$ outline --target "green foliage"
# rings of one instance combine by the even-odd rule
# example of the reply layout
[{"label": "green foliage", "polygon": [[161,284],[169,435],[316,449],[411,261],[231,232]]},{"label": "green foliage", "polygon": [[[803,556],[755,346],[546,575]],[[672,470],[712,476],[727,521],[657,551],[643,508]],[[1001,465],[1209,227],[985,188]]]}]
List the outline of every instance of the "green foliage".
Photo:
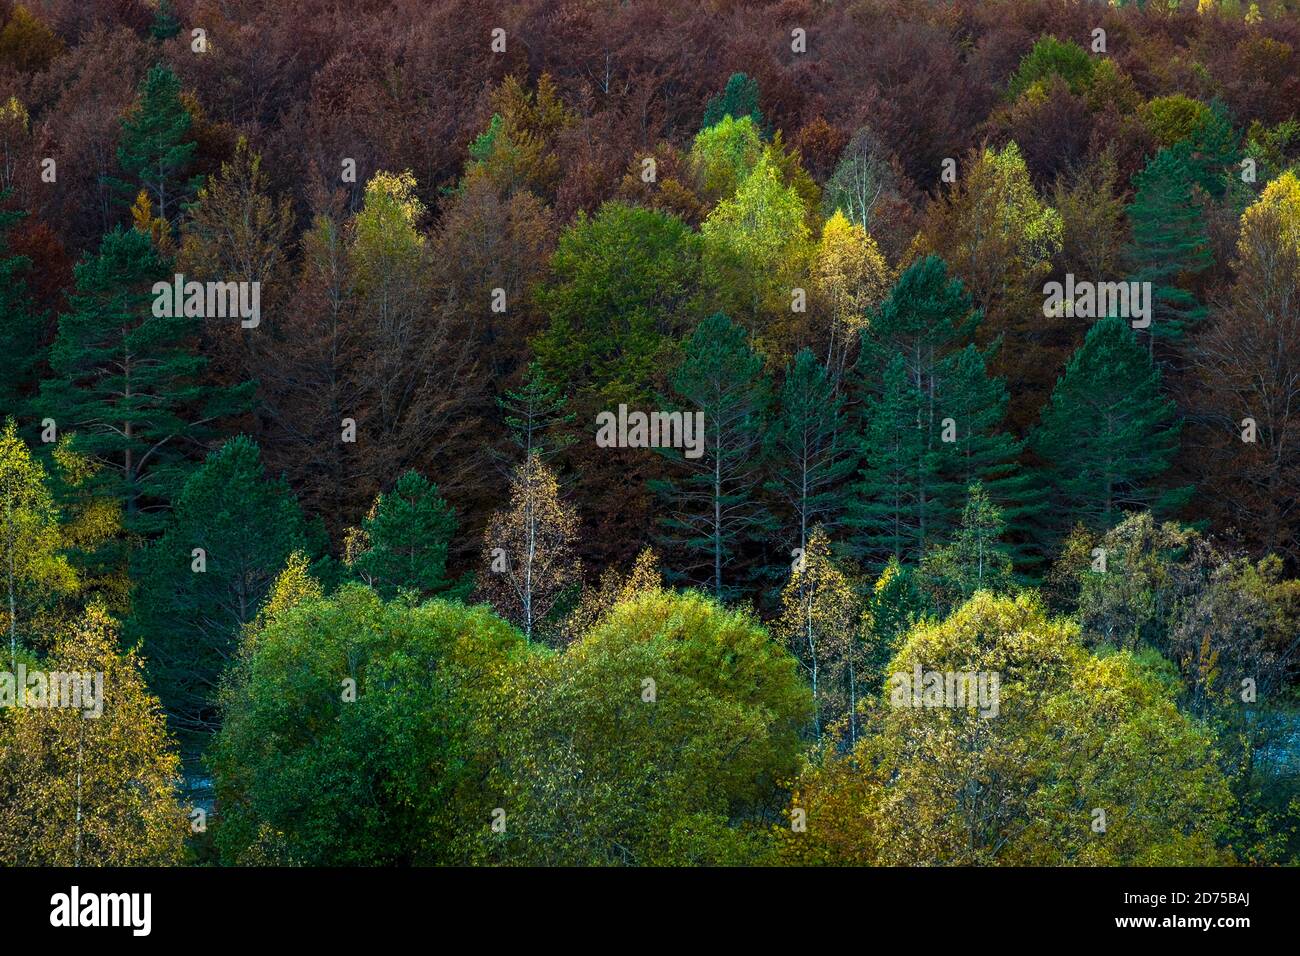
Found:
[{"label": "green foliage", "polygon": [[[33,302],[27,283],[27,277],[32,265],[28,257],[12,254],[8,248],[9,233],[26,214],[0,209],[0,408],[15,414],[27,399],[34,382],[34,374],[42,358],[41,341],[45,318]],[[10,193],[0,190],[0,204],[9,199]]]},{"label": "green foliage", "polygon": [[390,492],[380,494],[362,524],[358,553],[350,556],[352,572],[387,599],[403,591],[410,592],[421,599],[436,596],[463,599],[472,587],[472,578],[453,581],[446,571],[448,550],[457,528],[456,511],[439,495],[437,487],[412,469],[401,476]]},{"label": "green foliage", "polygon": [[747,118],[751,120],[755,128],[760,130],[764,129],[764,120],[759,105],[759,89],[756,79],[739,72],[730,76],[723,92],[711,98],[706,105],[701,128],[706,129],[716,125],[727,117],[736,119]]},{"label": "green foliage", "polygon": [[1212,260],[1202,212],[1194,201],[1194,179],[1184,150],[1163,149],[1134,177],[1135,197],[1127,212],[1132,225],[1133,244],[1129,250],[1135,281],[1152,283],[1149,338],[1181,339],[1188,328],[1204,319],[1206,310],[1187,287],[1189,280],[1210,266]]},{"label": "green foliage", "polygon": [[[1207,729],[1179,712],[1162,666],[1124,652],[1094,658],[1077,643],[1077,628],[1066,620],[1050,620],[1034,597],[997,597],[982,591],[944,620],[915,625],[889,667],[891,683],[873,710],[869,731],[851,755],[815,758],[798,783],[790,806],[807,810],[806,833],[782,833],[783,856],[795,863],[894,865],[1156,865],[1223,864],[1232,858],[1222,845],[1228,834],[1233,801]],[[941,675],[966,673],[998,678],[995,694],[916,707],[908,682],[918,670]]]},{"label": "green foliage", "polygon": [[1032,440],[1032,447],[1049,464],[1041,476],[1049,490],[1050,505],[1042,520],[1059,541],[1069,523],[1079,520],[1095,531],[1104,531],[1120,520],[1124,511],[1148,508],[1170,510],[1185,500],[1191,489],[1159,490],[1152,482],[1166,471],[1178,448],[1181,422],[1177,420],[1174,402],[1161,393],[1160,373],[1137,343],[1125,320],[1110,317],[1095,323],[1058,381]]},{"label": "green foliage", "polygon": [[1059,76],[1066,81],[1072,93],[1079,94],[1085,90],[1090,82],[1095,64],[1084,49],[1072,41],[1061,41],[1050,35],[1044,35],[1037,40],[1031,49],[1023,58],[1008,84],[1008,98],[1015,99],[1036,83],[1046,80],[1052,76]]},{"label": "green foliage", "polygon": [[[800,731],[811,717],[810,693],[796,673],[794,660],[747,614],[725,610],[704,596],[652,590],[619,605],[561,656],[527,658],[510,672],[488,712],[494,717],[484,728],[493,753],[483,795],[469,816],[478,824],[459,841],[467,860],[532,865],[575,865],[717,863],[749,858],[762,847],[751,827],[771,799],[775,783],[795,771]],[[504,832],[492,832],[493,808],[504,810]]]},{"label": "green foliage", "polygon": [[132,112],[122,120],[122,129],[117,151],[117,160],[128,179],[114,181],[129,203],[143,187],[149,193],[158,217],[167,223],[177,218],[186,199],[196,191],[201,182],[201,177],[187,177],[198,144],[191,138],[192,118],[182,102],[180,81],[170,69],[162,65],[152,66],[140,86],[138,102]]},{"label": "green foliage", "polygon": [[784,537],[792,547],[805,548],[814,525],[820,524],[830,532],[838,526],[847,505],[844,481],[856,468],[855,450],[850,439],[844,410],[845,398],[835,392],[823,366],[804,348],[787,367],[778,399],[778,411],[765,433],[765,447],[773,478],[767,488],[780,497],[788,509]]},{"label": "green foliage", "polygon": [[581,412],[612,408],[623,402],[633,405],[649,401],[665,367],[672,367],[677,346],[675,336],[685,328],[697,301],[700,266],[699,238],[684,222],[666,213],[613,201],[604,204],[594,217],[581,213],[560,238],[552,259],[553,280],[538,293],[538,301],[549,317],[549,326],[535,341],[536,357],[561,392],[575,396]]},{"label": "green foliage", "polygon": [[1008,547],[1000,539],[1007,528],[1001,512],[993,503],[981,484],[977,483],[970,486],[960,526],[950,542],[927,552],[921,563],[920,576],[936,610],[942,617],[981,590],[1004,594],[1012,590],[1012,563]]},{"label": "green foliage", "polygon": [[139,554],[135,576],[138,586],[130,633],[143,644],[148,660],[151,683],[163,701],[175,728],[190,740],[217,728],[215,689],[223,669],[234,655],[241,629],[251,622],[289,556],[300,549],[317,555],[324,544],[322,531],[309,527],[284,479],[272,481],[265,477],[258,447],[253,441],[241,435],[226,442],[187,478],[160,538]]},{"label": "green foliage", "polygon": [[93,479],[94,489],[122,501],[128,531],[149,531],[161,525],[161,512],[177,491],[186,469],[184,446],[211,438],[214,421],[242,409],[254,386],[250,383],[228,389],[202,383],[206,360],[191,349],[198,322],[193,317],[154,315],[152,284],[168,280],[167,267],[145,233],[116,229],[105,236],[97,254],[90,255],[75,267],[76,287],[70,298],[69,311],[62,314],[50,359],[52,377],[42,382],[36,408],[41,416],[54,419],[61,433],[73,433],[72,450],[102,466]]},{"label": "green foliage", "polygon": [[[372,590],[347,584],[327,599],[309,597],[278,612],[249,634],[224,694],[224,723],[211,757],[222,815],[215,838],[224,861],[231,864],[378,865],[446,863],[452,838],[480,821],[455,817],[458,791],[478,792],[476,782],[489,767],[475,751],[475,721],[486,716],[482,703],[500,682],[507,661],[526,652],[521,634],[487,610],[436,601],[415,608],[404,602],[384,603]],[[470,798],[475,809],[484,801]]]},{"label": "green foliage", "polygon": [[664,451],[676,464],[672,477],[648,483],[664,504],[662,540],[669,552],[670,577],[699,584],[720,601],[733,596],[742,582],[739,566],[744,545],[763,538],[772,528],[772,519],[756,493],[762,482],[762,442],[771,393],[761,358],[750,349],[745,331],[719,312],[699,324],[687,343],[684,358],[672,381],[672,393],[687,415],[702,411],[705,431],[702,454],[690,459],[676,450]]}]

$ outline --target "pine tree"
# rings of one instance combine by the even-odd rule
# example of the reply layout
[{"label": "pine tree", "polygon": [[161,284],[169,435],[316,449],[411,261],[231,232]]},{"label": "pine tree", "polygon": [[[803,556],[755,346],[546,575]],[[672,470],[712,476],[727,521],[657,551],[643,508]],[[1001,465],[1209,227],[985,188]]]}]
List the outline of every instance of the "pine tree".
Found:
[{"label": "pine tree", "polygon": [[1059,379],[1030,444],[1048,464],[1041,477],[1051,492],[1043,523],[1050,535],[1049,554],[1071,525],[1080,520],[1093,531],[1104,532],[1120,520],[1125,509],[1172,509],[1186,499],[1190,488],[1160,492],[1151,483],[1167,469],[1178,448],[1181,422],[1177,420],[1175,403],[1161,394],[1161,376],[1125,321],[1114,317],[1097,321]]},{"label": "pine tree", "polygon": [[1042,508],[1044,492],[1033,474],[1021,468],[1018,462],[1026,443],[1004,430],[1009,396],[1003,381],[988,374],[985,358],[972,344],[944,358],[936,377],[939,383],[941,421],[939,450],[942,456],[942,474],[948,487],[965,489],[978,482],[1019,537]]},{"label": "pine tree", "polygon": [[860,454],[862,464],[857,482],[853,485],[846,524],[851,530],[849,544],[853,555],[870,566],[879,567],[891,557],[918,560],[924,548],[926,495],[938,486],[938,459],[926,446],[925,436],[918,426],[918,414],[924,399],[909,379],[903,355],[896,355],[885,370],[882,393],[868,399],[863,415],[865,423]]},{"label": "pine tree", "polygon": [[1211,104],[1205,118],[1195,127],[1190,136],[1173,147],[1190,169],[1194,182],[1212,198],[1218,200],[1223,198],[1238,171],[1241,157],[1240,138],[1235,130],[1227,106],[1216,98]]},{"label": "pine tree", "polygon": [[37,407],[41,415],[53,419],[61,433],[76,433],[72,449],[102,466],[95,485],[123,502],[127,531],[147,531],[159,526],[159,512],[176,491],[185,463],[186,445],[203,441],[212,433],[211,422],[243,408],[254,384],[224,389],[199,384],[205,360],[189,348],[196,322],[193,317],[153,315],[151,290],[154,281],[166,281],[166,267],[145,233],[117,229],[105,236],[99,252],[75,266],[76,287],[70,299],[70,310],[60,316],[58,333],[50,354],[53,377],[42,382]]},{"label": "pine tree", "polygon": [[[969,341],[982,318],[960,280],[950,275],[942,258],[930,254],[907,267],[863,333],[856,378],[864,398],[864,469],[856,497],[854,552],[877,568],[889,555],[919,559],[926,539],[941,537],[956,523],[966,482],[962,473],[970,469],[1008,474],[1002,455],[1013,454],[1006,442],[990,430],[1001,417],[997,384],[983,379],[983,358],[977,351],[963,358],[958,350]],[[943,441],[947,435],[965,436],[965,459],[961,443]]]},{"label": "pine tree", "polygon": [[[0,209],[0,409],[16,413],[28,399],[37,365],[42,359],[40,348],[45,317],[38,311],[27,286],[26,277],[32,263],[27,257],[13,254],[8,250],[8,237],[14,227],[26,214]],[[11,193],[0,191],[1,208]]]},{"label": "pine tree", "polygon": [[745,330],[717,312],[698,326],[687,344],[683,362],[673,378],[672,390],[685,415],[703,412],[704,432],[702,455],[690,459],[676,450],[664,451],[676,464],[677,477],[649,482],[650,488],[661,497],[668,515],[661,520],[673,578],[686,580],[705,588],[720,601],[732,597],[743,582],[741,567],[747,545],[763,538],[773,527],[771,516],[756,495],[761,484],[762,440],[771,394],[761,358],[750,349]]},{"label": "pine tree", "polygon": [[284,480],[267,480],[256,443],[240,435],[213,452],[186,480],[160,538],[138,555],[135,577],[138,584],[130,632],[144,644],[152,685],[161,697],[176,730],[191,740],[218,728],[215,693],[219,677],[235,653],[241,631],[252,620],[290,555],[298,549],[319,555],[325,544],[323,531],[308,523]]},{"label": "pine tree", "polygon": [[821,525],[830,532],[838,525],[847,501],[844,481],[856,468],[856,455],[844,421],[844,398],[836,394],[824,368],[806,348],[788,365],[779,398],[779,411],[767,430],[765,442],[771,474],[775,476],[766,487],[781,497],[789,509],[790,519],[785,536],[791,546],[805,551],[813,525]]},{"label": "pine tree", "polygon": [[701,128],[707,128],[715,125],[728,115],[736,119],[748,116],[759,131],[764,130],[764,118],[759,106],[759,89],[757,81],[743,73],[735,73],[730,76],[723,92],[711,98],[706,105]]},{"label": "pine tree", "polygon": [[401,476],[390,492],[379,494],[359,529],[352,529],[345,559],[356,575],[386,598],[392,599],[399,591],[410,591],[422,599],[435,595],[459,599],[468,593],[472,580],[453,581],[446,573],[448,550],[457,528],[456,511],[438,494],[438,488],[413,469]]},{"label": "pine tree", "polygon": [[1149,353],[1153,353],[1155,338],[1176,341],[1204,318],[1205,308],[1187,288],[1188,282],[1211,265],[1211,253],[1201,210],[1194,200],[1193,175],[1182,150],[1164,148],[1134,177],[1135,197],[1127,212],[1132,225],[1133,242],[1128,251],[1135,281],[1151,283],[1151,324],[1146,330]]},{"label": "pine tree", "polygon": [[139,188],[147,190],[160,218],[167,223],[179,218],[182,204],[198,187],[202,177],[189,178],[185,175],[191,165],[198,144],[190,138],[193,119],[182,102],[180,81],[170,69],[162,65],[154,65],[142,82],[136,107],[122,122],[121,138],[117,150],[117,160],[128,179],[114,181],[116,185],[128,199],[134,199]]},{"label": "pine tree", "polygon": [[992,501],[982,485],[977,482],[968,488],[968,500],[963,512],[961,524],[950,543],[928,551],[921,564],[921,579],[939,616],[946,617],[952,610],[979,590],[1005,592],[1012,588],[1012,564],[1009,547],[1000,540],[1007,527],[1001,511]]},{"label": "pine tree", "polygon": [[524,461],[536,452],[546,463],[575,441],[571,434],[554,433],[572,424],[577,415],[567,411],[568,399],[550,379],[539,362],[533,361],[527,366],[523,383],[518,388],[507,391],[504,396],[497,398],[497,404],[503,413],[512,444],[521,452]]}]

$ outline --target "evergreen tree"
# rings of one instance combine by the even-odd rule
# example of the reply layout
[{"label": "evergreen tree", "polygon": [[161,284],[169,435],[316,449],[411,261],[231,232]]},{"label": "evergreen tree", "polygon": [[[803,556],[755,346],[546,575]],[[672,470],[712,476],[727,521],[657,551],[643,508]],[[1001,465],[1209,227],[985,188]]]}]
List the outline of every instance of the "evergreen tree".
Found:
[{"label": "evergreen tree", "polygon": [[[25,214],[0,208],[0,408],[11,413],[17,413],[29,396],[37,363],[41,360],[40,347],[45,316],[38,311],[27,286],[26,276],[32,266],[28,257],[12,254],[7,247],[9,233]],[[0,206],[10,197],[8,191],[0,191]]]},{"label": "evergreen tree", "polygon": [[237,436],[209,455],[185,482],[161,537],[139,555],[135,577],[138,583],[131,632],[142,642],[149,665],[151,686],[157,690],[176,730],[191,740],[218,728],[215,698],[219,678],[235,654],[242,628],[253,620],[266,595],[291,554],[300,549],[318,555],[324,547],[324,531],[307,522],[284,479],[269,480],[264,473],[258,446],[246,436]]},{"label": "evergreen tree", "polygon": [[572,424],[577,415],[567,411],[568,399],[549,378],[540,362],[534,361],[527,366],[523,383],[497,399],[498,408],[503,412],[511,443],[521,452],[525,461],[535,452],[547,463],[575,440],[572,435],[555,432]]},{"label": "evergreen tree", "polygon": [[664,452],[676,462],[680,477],[651,481],[650,488],[662,498],[668,515],[660,520],[665,532],[662,539],[677,567],[670,575],[700,585],[720,600],[732,597],[739,587],[745,547],[773,530],[772,518],[755,494],[761,482],[762,436],[771,395],[760,357],[750,349],[745,331],[719,312],[699,324],[686,346],[686,355],[671,385],[685,416],[702,411],[705,431],[701,456],[688,458],[675,449]]},{"label": "evergreen tree", "polygon": [[759,89],[757,81],[743,73],[731,74],[723,92],[711,98],[706,105],[701,128],[707,128],[715,125],[725,117],[730,116],[736,119],[749,116],[756,128],[762,131],[764,127],[764,118],[759,106]]},{"label": "evergreen tree", "polygon": [[944,617],[979,590],[1006,592],[1012,588],[1012,564],[1009,548],[1000,540],[1006,528],[1001,510],[994,504],[981,484],[977,482],[968,488],[968,500],[963,512],[961,524],[950,543],[928,551],[921,565],[921,579],[939,616]]},{"label": "evergreen tree", "polygon": [[42,416],[53,419],[62,433],[76,433],[72,449],[103,466],[96,476],[97,487],[123,501],[127,531],[148,531],[160,525],[158,513],[178,488],[187,444],[199,443],[209,437],[213,420],[242,409],[254,385],[250,382],[230,390],[199,384],[205,360],[189,347],[197,323],[193,317],[154,315],[151,290],[154,281],[166,280],[167,267],[144,233],[117,229],[105,236],[99,251],[75,267],[76,287],[70,298],[70,311],[60,316],[58,333],[50,354],[53,377],[42,382],[37,408]]},{"label": "evergreen tree", "polygon": [[1151,283],[1151,324],[1146,330],[1149,352],[1153,352],[1155,338],[1179,341],[1188,329],[1204,319],[1205,309],[1187,287],[1188,281],[1211,265],[1211,253],[1201,210],[1194,200],[1193,175],[1183,150],[1166,148],[1161,150],[1133,180],[1136,192],[1128,213],[1132,226],[1133,243],[1128,252],[1135,281]]},{"label": "evergreen tree", "polygon": [[390,599],[403,590],[413,592],[421,598],[437,595],[460,599],[468,593],[472,580],[454,581],[446,575],[448,549],[457,529],[456,511],[438,494],[438,488],[413,469],[401,476],[390,492],[379,494],[360,528],[349,534],[346,559],[355,574],[385,597]]},{"label": "evergreen tree", "polygon": [[174,221],[181,213],[181,205],[199,186],[202,177],[189,178],[185,175],[192,163],[198,144],[190,138],[192,118],[182,102],[180,81],[170,69],[162,65],[154,65],[141,83],[138,102],[132,112],[123,119],[121,136],[117,151],[117,161],[127,178],[114,183],[132,201],[141,188],[148,192],[159,218],[166,222]]},{"label": "evergreen tree", "polygon": [[1194,182],[1214,200],[1222,199],[1239,171],[1239,164],[1241,157],[1240,140],[1226,105],[1216,98],[1210,105],[1202,121],[1198,123],[1188,138],[1177,143],[1173,148],[1188,166]]},{"label": "evergreen tree", "polygon": [[1185,501],[1190,488],[1161,492],[1150,483],[1166,470],[1178,449],[1180,428],[1174,402],[1160,393],[1161,376],[1125,321],[1114,317],[1095,322],[1056,386],[1030,444],[1048,464],[1041,477],[1051,493],[1043,521],[1050,534],[1051,551],[1070,526],[1079,520],[1094,531],[1103,532],[1119,521],[1125,509],[1171,509]]},{"label": "evergreen tree", "polygon": [[171,0],[158,0],[156,11],[150,29],[150,35],[154,40],[163,41],[172,38],[180,32],[180,24],[174,13]]},{"label": "evergreen tree", "polygon": [[918,427],[917,416],[923,398],[911,382],[902,354],[894,357],[884,372],[882,393],[868,399],[860,454],[862,466],[852,491],[846,523],[851,530],[849,543],[854,556],[877,568],[891,558],[920,559],[926,535],[924,516],[926,490],[932,491],[938,484],[938,457],[926,448],[924,435]]},{"label": "evergreen tree", "polygon": [[767,431],[765,443],[773,477],[767,487],[783,499],[790,511],[790,525],[785,536],[792,546],[805,551],[813,525],[821,525],[830,532],[839,524],[846,502],[845,478],[855,471],[855,450],[844,426],[843,397],[836,394],[824,368],[808,349],[803,349],[787,367],[779,399],[779,411]]},{"label": "evergreen tree", "polygon": [[971,345],[945,358],[937,374],[940,397],[940,445],[943,475],[949,487],[964,488],[978,482],[988,497],[997,504],[1003,516],[1015,531],[1022,531],[1042,508],[1044,492],[1033,474],[1021,468],[1018,461],[1026,443],[1003,429],[1009,397],[1003,380],[989,376],[984,355]]},{"label": "evergreen tree", "polygon": [[[982,318],[960,280],[950,275],[942,258],[931,254],[907,267],[864,331],[856,372],[865,414],[862,481],[856,491],[854,552],[877,567],[890,555],[920,557],[926,539],[942,536],[958,520],[966,472],[973,470],[994,477],[1010,477],[1006,456],[1014,456],[1014,445],[989,430],[1000,419],[1005,399],[1000,400],[998,383],[986,379],[981,355],[973,349],[964,358],[958,350],[968,341]],[[948,437],[965,436],[964,443],[943,441]]]}]

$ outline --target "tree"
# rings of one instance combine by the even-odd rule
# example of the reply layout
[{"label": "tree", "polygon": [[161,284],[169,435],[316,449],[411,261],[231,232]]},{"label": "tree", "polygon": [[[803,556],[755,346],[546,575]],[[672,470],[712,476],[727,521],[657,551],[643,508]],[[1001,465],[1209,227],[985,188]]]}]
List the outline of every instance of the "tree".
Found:
[{"label": "tree", "polygon": [[846,506],[845,479],[856,470],[856,452],[844,421],[844,398],[835,394],[825,370],[806,348],[787,366],[778,404],[779,410],[765,432],[765,452],[773,478],[767,485],[787,505],[793,523],[784,537],[802,554],[815,524],[830,529],[837,527]]},{"label": "tree", "polygon": [[436,600],[417,606],[398,601],[386,603],[368,588],[348,583],[328,598],[306,592],[267,615],[247,636],[223,695],[225,722],[213,745],[212,762],[223,821],[215,837],[224,862],[233,865],[429,865],[453,861],[448,852],[455,832],[472,829],[479,820],[458,815],[460,800],[478,809],[476,780],[489,769],[477,749],[472,727],[479,720],[508,660],[525,649],[520,633],[483,606],[471,608]]},{"label": "tree", "polygon": [[560,500],[555,475],[535,453],[517,468],[511,483],[509,507],[492,515],[486,532],[479,586],[482,593],[504,618],[519,626],[528,642],[539,636],[557,602],[581,580],[581,563],[573,552],[579,524],[573,510]]},{"label": "tree", "polygon": [[[16,412],[28,398],[42,357],[45,319],[32,297],[26,277],[32,268],[31,259],[13,252],[10,247],[10,236],[15,225],[22,220],[24,214],[0,209],[0,407]],[[10,194],[0,190],[0,204],[8,199]]]},{"label": "tree", "polygon": [[594,217],[581,213],[559,239],[551,264],[554,279],[538,292],[539,302],[549,318],[549,326],[535,341],[536,358],[559,389],[574,397],[576,411],[584,418],[622,403],[633,405],[649,401],[663,380],[663,370],[676,363],[677,337],[684,332],[698,302],[700,269],[699,239],[683,221],[664,213],[612,201],[603,204]]},{"label": "tree", "polygon": [[228,389],[200,384],[205,360],[189,348],[195,325],[193,317],[160,315],[150,302],[153,282],[166,280],[166,267],[143,232],[117,229],[105,236],[99,251],[76,266],[76,285],[68,312],[62,313],[50,360],[53,377],[42,382],[37,406],[42,415],[53,419],[64,433],[74,433],[73,449],[103,467],[95,477],[96,486],[123,501],[128,531],[155,529],[184,472],[186,446],[203,442],[211,435],[215,421],[242,408],[251,391],[251,383]]},{"label": "tree", "polygon": [[820,351],[824,344],[826,370],[837,389],[847,369],[856,358],[856,350],[861,333],[866,328],[868,315],[878,308],[888,292],[890,272],[873,239],[862,226],[851,222],[837,209],[824,225],[821,238],[813,252],[810,271],[818,318],[824,324],[809,332],[810,343]]},{"label": "tree", "polygon": [[1176,341],[1204,318],[1205,310],[1186,285],[1212,263],[1202,212],[1194,200],[1192,172],[1181,152],[1166,148],[1157,153],[1134,178],[1135,196],[1128,210],[1133,241],[1128,251],[1134,281],[1151,283],[1151,318],[1147,332],[1149,352],[1153,354],[1155,337]]},{"label": "tree", "polygon": [[[280,309],[289,293],[291,239],[294,229],[293,207],[288,196],[274,202],[269,193],[269,178],[262,166],[262,156],[252,150],[245,138],[238,139],[232,159],[199,190],[184,223],[177,266],[187,277],[205,281],[258,283],[260,318],[270,326],[277,324]],[[251,359],[252,342],[268,331],[238,333],[229,325],[214,324],[211,316],[205,331],[209,350],[224,357],[227,374],[245,378],[255,364]]]},{"label": "tree", "polygon": [[771,517],[755,495],[762,482],[760,454],[770,393],[760,357],[750,349],[745,331],[719,312],[699,324],[687,343],[684,358],[672,380],[672,390],[685,415],[701,414],[704,425],[703,446],[698,457],[687,457],[674,449],[665,451],[675,466],[675,475],[649,483],[664,504],[662,540],[669,553],[673,576],[702,586],[721,602],[735,594],[745,547],[771,529]]},{"label": "tree", "polygon": [[811,701],[791,656],[746,612],[727,610],[697,592],[680,594],[654,589],[619,604],[561,655],[520,657],[505,673],[481,734],[488,743],[484,791],[465,815],[477,824],[457,834],[455,854],[460,861],[536,865],[672,865],[758,862],[765,848],[763,821],[773,808],[773,787],[796,769],[800,732],[811,716]]},{"label": "tree", "polygon": [[1240,219],[1237,278],[1189,352],[1196,374],[1194,428],[1188,440],[1201,489],[1200,505],[1223,524],[1238,528],[1256,552],[1281,551],[1294,561],[1300,554],[1300,456],[1295,450],[1300,433],[1300,261],[1300,179],[1290,171],[1271,181]]},{"label": "tree", "polygon": [[547,463],[574,441],[574,437],[559,430],[573,424],[576,414],[567,411],[568,397],[550,380],[541,364],[535,360],[527,366],[523,383],[517,388],[506,391],[497,401],[510,434],[510,441],[526,460],[536,452]]},{"label": "tree", "polygon": [[921,563],[920,576],[938,614],[944,616],[981,590],[1005,594],[1012,589],[1012,564],[1009,548],[1000,541],[1006,527],[1001,511],[991,500],[981,484],[977,483],[970,486],[961,524],[950,542],[927,552]]},{"label": "tree", "polygon": [[1174,403],[1160,393],[1160,373],[1138,344],[1126,321],[1114,317],[1096,321],[1059,380],[1030,443],[1048,464],[1043,476],[1050,490],[1045,522],[1059,537],[1070,522],[1080,521],[1095,531],[1104,531],[1120,520],[1123,510],[1153,507],[1160,511],[1177,507],[1190,494],[1190,489],[1159,490],[1152,484],[1168,467],[1178,448],[1181,422],[1177,420]]},{"label": "tree", "polygon": [[927,495],[937,482],[937,462],[933,453],[926,450],[925,437],[917,424],[917,413],[923,398],[909,380],[903,356],[896,354],[885,370],[881,393],[868,399],[859,454],[862,466],[852,488],[846,525],[851,529],[849,544],[853,554],[869,566],[879,567],[891,558],[919,558],[925,546]]},{"label": "tree", "polygon": [[186,480],[160,537],[139,555],[136,577],[138,584],[130,630],[142,643],[148,657],[150,681],[158,692],[177,732],[190,744],[217,729],[216,690],[223,671],[236,654],[240,630],[251,621],[289,556],[299,549],[318,555],[324,535],[307,524],[286,482],[266,480],[257,444],[240,435],[213,452]]},{"label": "tree", "polygon": [[704,127],[694,138],[688,158],[688,163],[702,197],[712,203],[733,197],[741,183],[750,175],[761,159],[765,149],[760,131],[749,115],[734,117],[727,114],[713,124]]},{"label": "tree", "polygon": [[1072,92],[1077,94],[1085,90],[1091,79],[1094,63],[1085,50],[1073,41],[1061,41],[1050,35],[1044,35],[1037,40],[1031,49],[1021,60],[1008,85],[1007,98],[1015,100],[1031,86],[1054,76],[1059,76],[1067,82]]},{"label": "tree", "polygon": [[857,704],[863,692],[865,646],[857,632],[862,609],[852,581],[831,559],[829,541],[823,528],[815,528],[806,546],[792,566],[790,577],[781,594],[782,612],[774,624],[774,634],[786,643],[795,659],[799,661],[810,681],[814,706],[813,733],[818,743],[832,726],[843,723],[850,746],[857,742]]},{"label": "tree", "polygon": [[473,584],[470,580],[455,581],[447,575],[448,548],[457,528],[456,511],[439,495],[437,487],[415,471],[409,471],[400,477],[390,492],[379,494],[359,529],[352,529],[344,557],[354,574],[386,598],[392,598],[400,591],[414,592],[421,600],[435,595],[459,599],[467,594]]},{"label": "tree", "polygon": [[122,120],[116,160],[129,179],[115,181],[124,194],[133,198],[140,187],[148,192],[160,218],[169,223],[179,218],[185,200],[200,185],[201,177],[188,178],[186,174],[191,167],[198,144],[191,137],[193,118],[182,102],[180,81],[170,69],[162,65],[155,65],[149,71],[140,87],[138,100],[132,112]]},{"label": "tree", "polygon": [[92,605],[75,627],[57,637],[52,653],[42,664],[48,674],[78,676],[83,706],[18,706],[0,722],[0,861],[9,866],[151,866],[180,864],[184,858],[184,842],[191,829],[175,788],[181,767],[156,699],[149,693],[142,675],[142,662],[134,651],[118,652],[117,624],[99,605]]},{"label": "tree", "polygon": [[790,315],[793,289],[800,284],[810,253],[806,206],[793,186],[785,184],[774,159],[774,149],[768,148],[731,198],[721,200],[702,224],[704,273],[723,309],[754,323],[760,335],[774,338],[768,350],[780,351],[782,335],[776,317]]},{"label": "tree", "polygon": [[738,119],[745,117],[752,121],[756,129],[763,129],[764,125],[763,115],[759,107],[759,89],[757,81],[743,73],[737,72],[730,76],[723,92],[711,98],[706,105],[702,123],[702,129],[714,126],[726,117]]},{"label": "tree", "polygon": [[1045,335],[1041,286],[1062,243],[1062,223],[1059,213],[1039,199],[1020,151],[1014,142],[999,150],[987,149],[966,158],[961,180],[946,196],[930,205],[919,242],[923,251],[937,253],[962,283],[985,318],[981,325],[982,342],[1004,339],[993,370],[1008,382],[1017,399],[1012,418],[1019,423],[1027,420],[1050,384],[1051,352],[1042,345]]},{"label": "tree", "polygon": [[[871,710],[871,723],[854,751],[842,757],[830,752],[814,760],[796,783],[790,806],[806,811],[806,832],[782,832],[783,856],[791,862],[828,865],[1222,865],[1233,858],[1223,846],[1231,823],[1232,797],[1208,730],[1176,708],[1165,661],[1123,652],[1095,658],[1079,646],[1076,626],[1064,619],[1049,619],[1034,596],[1000,597],[981,591],[946,619],[914,625],[890,666],[890,682]],[[921,673],[922,687],[908,686]]]},{"label": "tree", "polygon": [[[33,460],[26,445],[17,434],[14,420],[8,419],[0,436],[0,561],[3,571],[7,601],[0,610],[9,639],[11,672],[17,663],[20,632],[27,638],[34,633],[39,609],[59,593],[74,590],[77,586],[76,575],[63,554],[58,511],[47,487],[44,469],[38,461]],[[32,641],[28,639],[22,643],[30,647]]]}]

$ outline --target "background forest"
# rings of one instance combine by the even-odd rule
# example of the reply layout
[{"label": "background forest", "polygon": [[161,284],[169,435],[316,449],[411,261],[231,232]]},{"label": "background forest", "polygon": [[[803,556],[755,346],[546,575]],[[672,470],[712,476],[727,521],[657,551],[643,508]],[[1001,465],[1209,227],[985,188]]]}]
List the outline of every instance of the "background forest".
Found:
[{"label": "background forest", "polygon": [[[7,864],[1280,864],[1300,855],[1300,731],[1295,700],[1300,622],[1300,24],[1293,2],[1122,5],[1041,0],[803,2],[371,0],[0,0],[0,558],[8,668],[104,672],[105,712],[0,708],[0,862]],[[597,415],[620,408],[704,413],[703,453],[597,444]],[[890,675],[916,669],[999,674],[999,714],[891,703]],[[260,284],[260,319],[158,314],[153,284],[198,280]],[[1150,282],[1151,323],[1044,308],[1045,283]]]}]

